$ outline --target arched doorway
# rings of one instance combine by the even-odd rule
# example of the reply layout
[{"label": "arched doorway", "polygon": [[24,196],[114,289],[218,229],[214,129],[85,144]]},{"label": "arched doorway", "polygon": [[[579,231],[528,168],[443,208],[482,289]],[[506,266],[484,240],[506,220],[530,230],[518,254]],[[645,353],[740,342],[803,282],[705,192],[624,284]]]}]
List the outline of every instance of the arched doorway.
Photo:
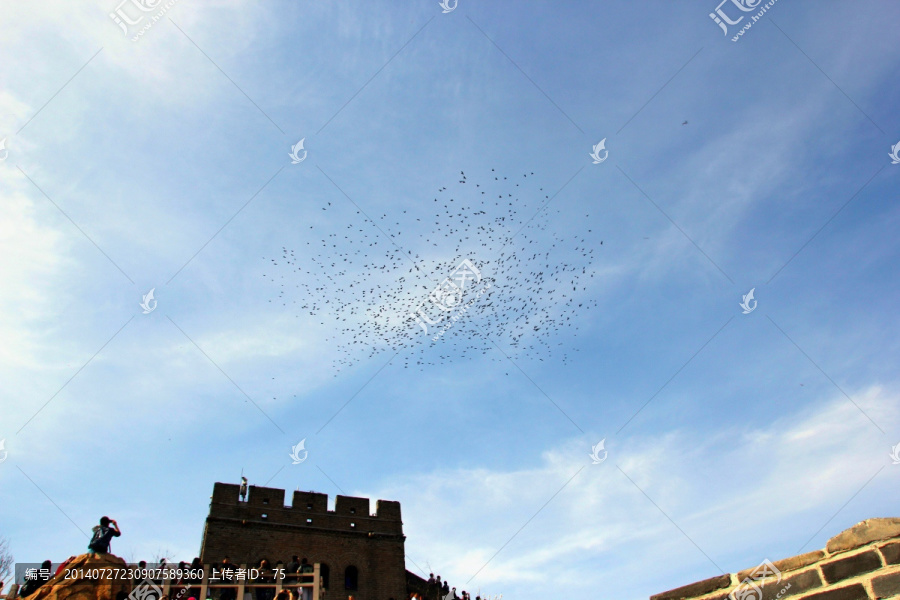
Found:
[{"label": "arched doorway", "polygon": [[321,586],[326,590],[330,589],[330,569],[327,563],[320,563],[320,570]]},{"label": "arched doorway", "polygon": [[345,590],[358,590],[358,571],[357,567],[351,565],[345,568]]}]

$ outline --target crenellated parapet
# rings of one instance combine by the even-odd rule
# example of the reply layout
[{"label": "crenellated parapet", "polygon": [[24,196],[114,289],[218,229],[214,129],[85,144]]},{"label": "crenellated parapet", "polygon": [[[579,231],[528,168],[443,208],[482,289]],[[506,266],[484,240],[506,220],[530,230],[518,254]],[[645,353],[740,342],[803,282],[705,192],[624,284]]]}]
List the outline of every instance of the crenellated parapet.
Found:
[{"label": "crenellated parapet", "polygon": [[215,482],[210,508],[209,518],[233,520],[257,524],[283,525],[313,529],[324,529],[349,533],[356,532],[368,535],[402,535],[402,525],[400,503],[395,501],[376,500],[374,513],[370,513],[370,499],[337,495],[334,510],[328,510],[328,494],[302,491],[294,491],[290,505],[285,505],[285,489],[249,485],[246,500],[240,500],[240,485]]}]

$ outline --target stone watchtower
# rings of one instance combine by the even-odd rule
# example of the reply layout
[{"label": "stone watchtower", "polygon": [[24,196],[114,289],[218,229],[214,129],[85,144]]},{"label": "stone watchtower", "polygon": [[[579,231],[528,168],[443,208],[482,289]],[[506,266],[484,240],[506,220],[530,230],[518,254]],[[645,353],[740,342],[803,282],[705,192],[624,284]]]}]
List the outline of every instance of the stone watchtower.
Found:
[{"label": "stone watchtower", "polygon": [[208,516],[205,524],[200,557],[204,564],[220,563],[227,555],[236,564],[256,565],[265,557],[273,565],[279,560],[287,564],[293,555],[307,558],[310,564],[320,563],[327,600],[345,599],[352,595],[355,600],[401,600],[406,598],[406,568],[400,502],[377,500],[374,514],[370,514],[369,499],[336,495],[334,512],[328,510],[328,495],[319,493],[294,491],[290,506],[285,506],[285,490],[250,485],[246,502],[239,498],[240,485],[215,482]]}]

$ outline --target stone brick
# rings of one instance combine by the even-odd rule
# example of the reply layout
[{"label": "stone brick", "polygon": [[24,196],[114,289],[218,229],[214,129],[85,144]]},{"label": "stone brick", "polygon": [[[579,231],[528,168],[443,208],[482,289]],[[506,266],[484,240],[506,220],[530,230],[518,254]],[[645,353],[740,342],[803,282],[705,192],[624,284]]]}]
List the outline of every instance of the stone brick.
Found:
[{"label": "stone brick", "polygon": [[818,573],[814,568],[810,570],[796,574],[790,577],[783,578],[781,582],[777,584],[774,579],[761,586],[762,596],[761,600],[774,600],[781,590],[790,585],[789,589],[779,598],[786,598],[804,593],[810,590],[821,587],[823,583]]},{"label": "stone brick", "polygon": [[852,585],[825,591],[802,597],[802,600],[870,600],[862,584],[857,583]]},{"label": "stone brick", "polygon": [[731,574],[726,574],[690,584],[651,596],[650,600],[681,600],[695,597],[710,593],[716,590],[729,587],[731,583]]},{"label": "stone brick", "polygon": [[824,558],[825,554],[823,550],[814,551],[776,561],[773,563],[776,568],[783,573],[802,568],[815,563]]},{"label": "stone brick", "polygon": [[[810,552],[772,562],[776,569],[783,573],[801,568],[817,562],[822,559],[825,555],[824,551],[820,550]],[[746,569],[737,573],[737,578],[739,582],[751,575],[758,567]]]},{"label": "stone brick", "polygon": [[859,547],[874,541],[884,540],[900,536],[900,518],[877,518],[863,521],[830,539],[825,548],[830,553],[839,552]]},{"label": "stone brick", "polygon": [[821,564],[821,568],[827,582],[830,584],[878,569],[882,566],[881,560],[877,551],[874,549],[863,553]]},{"label": "stone brick", "polygon": [[886,564],[891,565],[900,564],[900,543],[891,543],[880,547],[881,553],[884,558]]},{"label": "stone brick", "polygon": [[896,572],[890,574],[879,576],[872,579],[872,587],[876,598],[888,598],[894,596],[900,595],[900,572]]}]

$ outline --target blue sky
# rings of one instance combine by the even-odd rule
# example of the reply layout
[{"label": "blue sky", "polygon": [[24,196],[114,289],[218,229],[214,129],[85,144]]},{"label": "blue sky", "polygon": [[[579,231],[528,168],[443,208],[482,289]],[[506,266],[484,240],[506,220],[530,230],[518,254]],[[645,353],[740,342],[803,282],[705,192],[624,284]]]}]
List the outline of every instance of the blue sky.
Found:
[{"label": "blue sky", "polygon": [[[888,454],[900,441],[896,323],[900,168],[887,155],[900,139],[900,50],[889,24],[900,19],[900,7],[890,2],[817,3],[780,0],[735,43],[708,16],[716,2],[460,3],[445,15],[437,2],[178,2],[135,43],[109,18],[115,2],[5,4],[1,22],[0,131],[9,155],[1,162],[0,436],[9,455],[0,466],[0,530],[20,562],[56,561],[84,550],[86,533],[103,513],[117,518],[124,531],[113,552],[132,560],[152,558],[160,549],[176,560],[197,556],[213,481],[238,482],[242,470],[253,484],[401,501],[410,571],[434,569],[462,589],[515,597],[640,598],[693,581],[821,547],[829,537],[865,518],[895,515],[899,470]],[[279,303],[269,261],[287,247],[319,279],[334,273],[313,267],[312,244],[351,227],[393,244],[358,211],[410,218],[410,249],[437,282],[456,264],[455,246],[411,218],[429,214],[436,190],[466,176],[481,182],[492,168],[505,174],[531,173],[553,200],[535,217],[542,196],[523,194],[519,219],[535,218],[529,240],[565,239],[553,260],[583,266],[573,240],[591,230],[592,255],[573,326],[549,333],[554,352],[536,354],[496,336],[488,353],[463,353],[423,338],[413,351],[433,358],[424,368],[404,368],[403,357],[361,352],[337,372],[336,314],[305,315]],[[562,308],[541,294],[531,302],[550,318]],[[309,460],[292,466],[288,453],[305,438]],[[308,159],[293,165],[287,153],[303,137]],[[604,137],[609,158],[594,165],[588,153]],[[602,438],[609,458],[595,466],[588,455]],[[138,304],[152,287],[159,306],[145,315]],[[759,306],[745,315],[738,304],[752,287]],[[475,244],[465,257],[488,265]],[[410,305],[376,307],[406,315]]]}]

